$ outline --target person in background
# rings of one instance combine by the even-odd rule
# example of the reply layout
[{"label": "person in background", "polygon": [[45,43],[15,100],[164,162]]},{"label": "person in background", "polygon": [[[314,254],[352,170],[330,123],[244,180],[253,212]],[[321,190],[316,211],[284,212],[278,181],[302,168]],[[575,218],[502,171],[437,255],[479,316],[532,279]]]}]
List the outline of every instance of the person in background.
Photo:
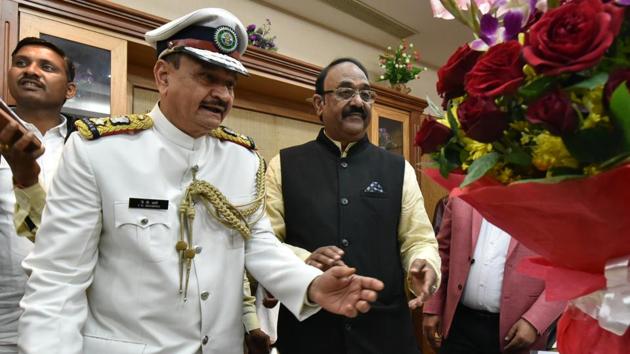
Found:
[{"label": "person in background", "polygon": [[515,270],[521,259],[537,255],[509,235],[486,220],[468,204],[459,198],[451,198],[447,204],[438,236],[442,261],[443,284],[439,291],[424,305],[423,330],[430,344],[442,354],[457,354],[528,353],[532,350],[545,349],[550,329],[565,307],[566,302],[550,302],[545,300],[545,286],[543,281],[522,275]]},{"label": "person in background", "polygon": [[[375,95],[368,80],[367,72],[361,63],[351,58],[340,58],[327,65],[318,76],[313,104],[324,126],[315,140],[299,146],[284,149],[270,161],[267,173],[268,212],[276,235],[308,264],[323,270],[336,265],[346,265],[357,268],[359,272],[383,280],[386,285],[370,313],[350,319],[323,311],[302,322],[296,321],[284,306],[279,310],[277,347],[282,354],[325,353],[329,354],[362,353],[419,353],[412,326],[410,308],[418,308],[436,290],[440,282],[440,261],[436,240],[425,210],[423,200],[413,167],[400,156],[388,152],[370,143],[366,133],[370,121]],[[415,296],[408,304],[405,293],[405,281]]]},{"label": "person in background", "polygon": [[[57,168],[65,140],[68,134],[68,119],[60,112],[66,100],[72,98],[76,92],[73,63],[60,48],[49,42],[38,38],[28,37],[20,40],[11,55],[11,65],[6,77],[9,90],[16,102],[14,111],[21,121],[15,122],[4,110],[0,112],[10,123],[0,128],[0,353],[17,353],[17,327],[21,311],[18,304],[23,295],[27,277],[20,264],[33,247],[32,240],[17,235],[33,236],[43,208],[43,198],[30,198],[34,194],[40,196],[49,185]],[[28,148],[38,140],[43,144],[42,148],[32,151]],[[20,136],[19,124],[23,125],[28,132]],[[17,204],[22,212],[13,213]],[[19,226],[16,233],[13,217]],[[36,220],[31,220],[30,215]]]},{"label": "person in background", "polygon": [[320,306],[331,312],[351,316],[368,311],[384,284],[376,279],[357,275],[349,267],[334,267],[325,272],[306,265],[277,241],[263,212],[264,190],[264,165],[251,140],[220,125],[231,111],[238,74],[246,75],[247,71],[240,61],[247,45],[246,29],[235,16],[223,9],[205,8],[188,14],[147,33],[146,40],[156,47],[158,59],[154,67],[154,76],[160,100],[148,114],[82,119],[76,122],[79,134],[72,134],[65,146],[61,162],[48,194],[34,249],[22,263],[29,277],[21,305],[24,311],[20,319],[18,345],[21,353],[108,354],[114,353],[177,354],[213,353],[241,354],[243,350],[243,275],[246,267],[258,281],[275,294],[302,320],[316,313]]}]

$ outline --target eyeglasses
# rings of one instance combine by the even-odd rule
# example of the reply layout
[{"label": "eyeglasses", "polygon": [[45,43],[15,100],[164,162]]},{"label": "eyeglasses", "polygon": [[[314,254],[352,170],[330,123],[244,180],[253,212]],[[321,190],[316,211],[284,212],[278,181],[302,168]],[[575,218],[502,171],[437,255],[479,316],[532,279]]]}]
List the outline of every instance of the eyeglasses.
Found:
[{"label": "eyeglasses", "polygon": [[343,101],[352,99],[357,93],[363,102],[369,103],[373,103],[376,97],[376,92],[370,89],[358,89],[347,87],[339,87],[335,89],[323,91],[323,95],[324,94],[334,93],[337,99]]}]

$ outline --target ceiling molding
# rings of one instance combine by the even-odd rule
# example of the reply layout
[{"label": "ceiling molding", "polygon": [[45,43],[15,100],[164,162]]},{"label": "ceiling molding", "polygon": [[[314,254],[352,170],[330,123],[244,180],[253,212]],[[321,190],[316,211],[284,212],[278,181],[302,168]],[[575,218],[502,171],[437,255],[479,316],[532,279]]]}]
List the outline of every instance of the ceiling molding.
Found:
[{"label": "ceiling molding", "polygon": [[334,8],[360,20],[389,34],[398,38],[406,38],[419,32],[408,26],[378,10],[366,4],[360,0],[319,0]]}]

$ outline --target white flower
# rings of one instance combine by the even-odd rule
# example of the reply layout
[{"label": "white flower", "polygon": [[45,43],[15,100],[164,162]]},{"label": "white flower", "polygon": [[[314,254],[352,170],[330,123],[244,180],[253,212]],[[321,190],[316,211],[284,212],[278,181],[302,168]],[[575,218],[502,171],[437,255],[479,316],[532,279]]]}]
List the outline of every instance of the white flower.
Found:
[{"label": "white flower", "polygon": [[392,49],[391,46],[388,46],[387,49],[389,51],[393,50]]},{"label": "white flower", "polygon": [[413,42],[412,44],[411,42],[409,45],[410,48],[413,48],[414,46]]},{"label": "white flower", "polygon": [[407,63],[411,62],[410,61],[410,59],[408,58],[404,61]]},{"label": "white flower", "polygon": [[399,45],[399,49],[403,49],[403,45],[401,45],[403,44]]},{"label": "white flower", "polygon": [[386,79],[385,78],[384,75],[381,75],[380,78],[382,80]]}]

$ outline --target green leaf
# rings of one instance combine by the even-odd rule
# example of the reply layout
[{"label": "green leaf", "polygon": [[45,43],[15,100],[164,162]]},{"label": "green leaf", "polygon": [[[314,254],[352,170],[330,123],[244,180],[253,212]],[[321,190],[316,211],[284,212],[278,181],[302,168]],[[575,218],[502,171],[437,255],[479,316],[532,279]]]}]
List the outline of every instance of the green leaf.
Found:
[{"label": "green leaf", "polygon": [[444,148],[442,148],[440,152],[438,161],[439,165],[439,169],[440,173],[444,178],[448,178],[449,173],[454,169],[449,162],[444,153]]},{"label": "green leaf", "polygon": [[626,151],[630,150],[630,93],[627,87],[627,82],[624,82],[617,87],[613,93],[610,102],[610,109],[612,113],[612,118],[614,123],[621,131],[624,150]]},{"label": "green leaf", "polygon": [[607,160],[621,153],[621,140],[619,134],[615,130],[600,126],[587,129],[579,130],[573,134],[563,136],[562,139],[566,147],[573,157],[583,164],[599,163]]},{"label": "green leaf", "polygon": [[509,151],[505,156],[505,160],[510,163],[520,166],[526,167],[531,165],[532,161],[532,157],[519,146],[512,146]]},{"label": "green leaf", "polygon": [[453,132],[454,136],[457,138],[459,129],[457,120],[453,114],[452,111],[452,101],[449,101],[447,107],[447,117],[450,127]]},{"label": "green leaf", "polygon": [[455,169],[461,165],[461,161],[459,158],[461,148],[452,138],[440,151],[438,161],[440,168],[440,172],[443,177],[448,178],[448,174]]},{"label": "green leaf", "polygon": [[578,89],[586,89],[591,90],[597,87],[605,84],[608,80],[609,74],[605,72],[601,72],[585,80],[573,85],[568,87],[567,90]]},{"label": "green leaf", "polygon": [[602,169],[606,169],[614,167],[623,163],[630,162],[630,152],[624,152],[608,160],[601,163],[599,167]]},{"label": "green leaf", "polygon": [[558,0],[548,0],[548,8],[550,9],[558,7],[560,5],[560,1]]},{"label": "green leaf", "polygon": [[545,93],[554,83],[557,79],[554,77],[549,77],[545,76],[535,80],[519,88],[518,94],[528,99],[533,99],[538,97]]},{"label": "green leaf", "polygon": [[494,167],[497,162],[499,158],[499,154],[496,152],[491,152],[487,154],[476,160],[469,166],[467,174],[464,180],[460,186],[462,188],[474,182],[484,176],[488,171]]}]

